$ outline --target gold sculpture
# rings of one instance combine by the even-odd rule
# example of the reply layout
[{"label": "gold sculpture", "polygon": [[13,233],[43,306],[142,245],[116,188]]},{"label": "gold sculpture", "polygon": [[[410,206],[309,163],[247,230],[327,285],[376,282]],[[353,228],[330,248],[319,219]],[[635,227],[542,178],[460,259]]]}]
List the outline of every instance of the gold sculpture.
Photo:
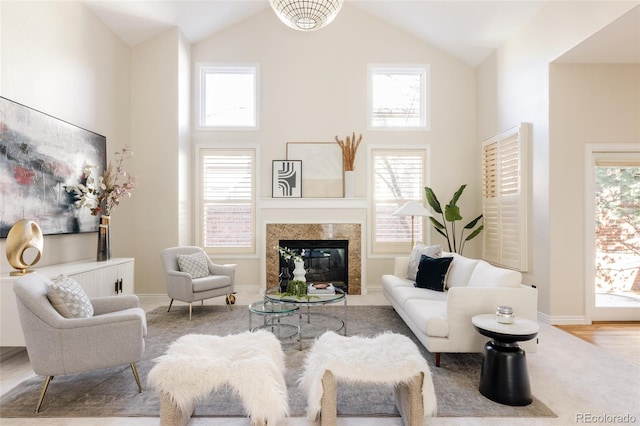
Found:
[{"label": "gold sculpture", "polygon": [[[30,220],[22,219],[15,224],[10,230],[7,236],[6,245],[6,253],[9,264],[17,270],[10,273],[11,276],[17,276],[26,274],[35,271],[27,269],[39,261],[43,248],[43,236],[40,227],[34,222]],[[24,253],[30,249],[36,249],[35,257],[31,263],[26,263],[24,259]]]}]

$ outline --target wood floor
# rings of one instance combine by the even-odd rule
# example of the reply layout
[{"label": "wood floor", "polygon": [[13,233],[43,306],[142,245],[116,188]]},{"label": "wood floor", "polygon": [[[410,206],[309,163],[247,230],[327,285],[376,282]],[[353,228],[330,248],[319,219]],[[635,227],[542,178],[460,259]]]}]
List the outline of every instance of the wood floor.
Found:
[{"label": "wood floor", "polygon": [[619,354],[627,358],[640,365],[640,322],[595,322],[590,325],[558,325],[556,327],[565,331],[595,345]]}]

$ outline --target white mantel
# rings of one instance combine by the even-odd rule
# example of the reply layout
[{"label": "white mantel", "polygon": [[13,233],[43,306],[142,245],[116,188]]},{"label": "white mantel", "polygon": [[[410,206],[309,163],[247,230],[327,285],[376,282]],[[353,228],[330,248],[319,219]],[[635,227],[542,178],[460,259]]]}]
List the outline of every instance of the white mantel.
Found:
[{"label": "white mantel", "polygon": [[260,198],[258,209],[366,209],[370,206],[367,198]]}]

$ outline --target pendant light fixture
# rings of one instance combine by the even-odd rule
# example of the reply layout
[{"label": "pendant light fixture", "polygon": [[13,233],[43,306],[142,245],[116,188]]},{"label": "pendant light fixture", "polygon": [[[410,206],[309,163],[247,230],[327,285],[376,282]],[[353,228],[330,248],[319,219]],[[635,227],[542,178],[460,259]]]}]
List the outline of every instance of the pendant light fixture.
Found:
[{"label": "pendant light fixture", "polygon": [[329,24],[335,18],[342,6],[344,0],[270,0],[271,6],[281,21],[291,28],[302,31],[315,31]]}]

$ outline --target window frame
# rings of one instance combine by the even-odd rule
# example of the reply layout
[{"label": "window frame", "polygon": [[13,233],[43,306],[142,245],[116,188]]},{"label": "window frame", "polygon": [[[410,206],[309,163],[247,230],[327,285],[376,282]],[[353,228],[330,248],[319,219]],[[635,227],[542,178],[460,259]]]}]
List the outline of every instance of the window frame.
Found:
[{"label": "window frame", "polygon": [[[481,145],[482,197],[483,222],[484,226],[482,245],[483,259],[495,265],[523,272],[528,271],[528,230],[527,219],[528,213],[527,202],[528,150],[530,134],[530,123],[520,123],[519,125],[495,135],[483,141]],[[496,180],[492,190],[487,188],[487,183],[491,178],[487,173],[486,166],[486,146],[496,144],[496,173],[491,176]],[[506,173],[501,177],[502,169],[500,162],[505,163],[511,161],[511,168],[514,164],[513,157],[513,146],[507,145],[514,142],[517,146],[517,186],[514,190],[513,180],[514,176]],[[501,194],[501,189],[503,185],[510,188],[510,194]],[[487,191],[495,193],[494,197],[487,197]]]},{"label": "window frame", "polygon": [[[387,152],[397,154],[407,153],[407,155],[412,152],[419,153],[423,160],[423,172],[422,179],[421,196],[420,200],[415,200],[420,202],[429,210],[425,200],[424,187],[430,186],[431,153],[431,149],[430,145],[421,146],[407,145],[394,146],[386,145],[369,145],[367,149],[368,188],[369,208],[368,222],[369,234],[369,257],[388,257],[388,255],[406,255],[411,252],[410,240],[394,242],[378,242],[376,238],[375,214],[376,210],[375,183],[375,166],[374,155],[378,152]],[[426,222],[426,217],[414,217],[416,225],[422,219],[422,233],[421,238],[416,238],[414,242],[429,245],[431,240],[431,234],[429,231],[429,223]],[[400,199],[400,206],[407,202],[414,199]]]},{"label": "window frame", "polygon": [[[429,64],[367,64],[367,129],[373,131],[426,131],[430,130],[430,84],[431,76]],[[421,80],[420,124],[416,126],[395,126],[373,125],[373,109],[374,87],[373,78],[376,73],[381,71],[390,72],[420,74]]]},{"label": "window frame", "polygon": [[[196,66],[196,103],[195,126],[197,130],[204,131],[254,131],[259,130],[260,104],[259,106],[260,80],[260,68],[258,63],[233,63],[229,64],[223,63],[198,63]],[[206,88],[205,85],[206,73],[221,72],[243,74],[252,74],[254,78],[254,91],[253,95],[254,103],[253,119],[254,125],[228,125],[214,126],[205,124],[205,92]]]},{"label": "window frame", "polygon": [[[257,255],[257,249],[258,245],[257,236],[257,222],[258,214],[257,207],[258,203],[257,182],[260,171],[259,162],[259,147],[252,145],[241,145],[233,148],[207,145],[197,145],[195,151],[195,161],[197,169],[196,186],[195,190],[196,198],[195,220],[196,228],[195,232],[197,244],[204,249],[207,254],[212,255],[228,255],[253,256]],[[220,247],[209,247],[205,246],[204,229],[204,192],[203,156],[207,152],[224,152],[230,155],[237,154],[250,154],[252,158],[252,180],[251,184],[252,198],[250,202],[251,208],[251,219],[252,235],[250,247],[232,247],[228,246]]]}]

